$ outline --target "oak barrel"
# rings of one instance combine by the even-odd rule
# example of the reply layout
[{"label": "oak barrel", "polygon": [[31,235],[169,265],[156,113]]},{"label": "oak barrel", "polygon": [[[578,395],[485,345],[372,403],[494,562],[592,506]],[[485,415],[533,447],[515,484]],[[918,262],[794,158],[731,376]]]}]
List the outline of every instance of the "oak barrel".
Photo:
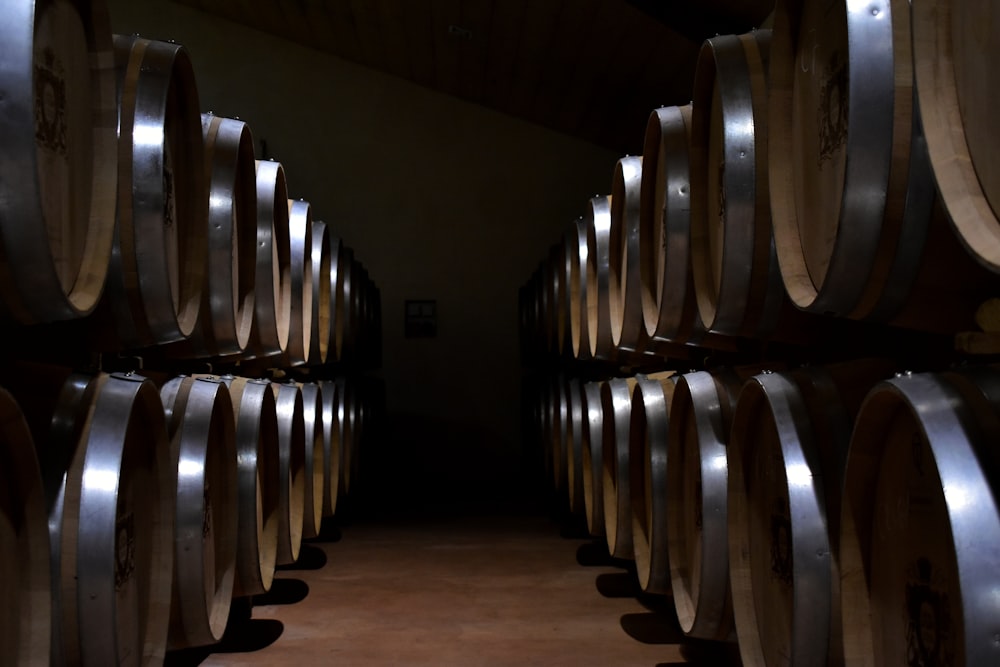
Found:
[{"label": "oak barrel", "polygon": [[168,644],[171,649],[212,644],[220,641],[227,624],[235,579],[238,517],[237,458],[232,400],[225,385],[218,379],[207,378],[177,377],[166,382],[160,391],[170,444],[171,465],[176,476],[174,558],[173,587]]},{"label": "oak barrel", "polygon": [[582,471],[585,515],[589,533],[595,537],[601,537],[605,534],[604,519],[602,478],[603,474],[603,408],[601,398],[601,382],[588,382],[584,384],[583,408],[585,423],[583,431],[583,441],[582,454],[583,462]]},{"label": "oak barrel", "polygon": [[610,554],[617,558],[632,559],[633,555],[628,485],[629,481],[630,426],[633,392],[638,381],[636,377],[610,379],[601,386],[601,401],[603,413],[602,456],[601,486],[603,497],[605,536]]},{"label": "oak barrel", "polygon": [[311,538],[319,536],[321,521],[323,517],[323,507],[327,472],[329,468],[326,458],[326,450],[323,426],[323,389],[319,384],[310,382],[297,385],[302,393],[303,410],[304,472],[303,538]]},{"label": "oak barrel", "polygon": [[96,307],[107,279],[113,239],[117,177],[117,95],[111,31],[107,7],[102,0],[68,3],[5,2],[0,14],[0,63],[0,94],[5,102],[0,118],[0,143],[5,147],[0,164],[0,291],[0,312],[25,324],[71,319],[87,315]]},{"label": "oak barrel", "polygon": [[298,560],[302,540],[306,483],[305,464],[304,411],[301,389],[294,383],[270,383],[274,397],[277,421],[278,449],[278,472],[279,483],[277,565],[289,565]]}]

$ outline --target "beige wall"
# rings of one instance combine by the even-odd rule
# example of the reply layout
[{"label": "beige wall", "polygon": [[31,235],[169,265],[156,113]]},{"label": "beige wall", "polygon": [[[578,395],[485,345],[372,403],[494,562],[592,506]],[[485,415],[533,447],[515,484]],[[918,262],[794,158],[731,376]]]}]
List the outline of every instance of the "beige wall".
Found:
[{"label": "beige wall", "polygon": [[[327,221],[363,261],[381,290],[384,321],[384,365],[389,411],[389,440],[381,454],[383,466],[404,459],[452,470],[441,478],[450,481],[464,469],[468,479],[497,479],[517,466],[520,449],[519,412],[520,371],[517,347],[517,290],[570,221],[581,213],[588,196],[609,191],[615,156],[604,149],[294,44],[166,0],[109,0],[114,32],[175,41],[187,46],[195,66],[202,110],[245,119],[258,139],[265,139],[270,155],[285,164],[291,196],[310,200],[316,218]],[[436,339],[410,340],[403,338],[403,301],[408,298],[437,299],[439,333]]]}]

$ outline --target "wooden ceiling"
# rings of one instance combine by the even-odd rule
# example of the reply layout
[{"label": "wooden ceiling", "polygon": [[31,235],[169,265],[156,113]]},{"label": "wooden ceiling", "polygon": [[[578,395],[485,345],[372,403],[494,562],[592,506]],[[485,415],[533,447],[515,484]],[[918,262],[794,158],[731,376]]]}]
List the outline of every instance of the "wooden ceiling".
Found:
[{"label": "wooden ceiling", "polygon": [[690,100],[696,60],[702,39],[718,33],[741,32],[759,24],[770,11],[767,0],[193,0],[176,1],[401,78],[624,153],[639,154],[649,111],[661,105],[684,104]]}]

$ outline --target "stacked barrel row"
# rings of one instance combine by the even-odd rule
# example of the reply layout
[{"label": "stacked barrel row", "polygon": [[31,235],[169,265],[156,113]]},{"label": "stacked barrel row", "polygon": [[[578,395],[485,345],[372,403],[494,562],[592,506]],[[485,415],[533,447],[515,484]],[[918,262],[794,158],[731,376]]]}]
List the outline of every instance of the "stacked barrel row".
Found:
[{"label": "stacked barrel row", "polygon": [[686,636],[737,647],[744,665],[995,664],[1000,655],[995,639],[1000,610],[996,597],[1000,512],[995,440],[1000,426],[1000,368],[979,366],[934,373],[895,373],[885,360],[858,360],[839,364],[778,370],[724,367],[682,374],[667,372],[589,382],[567,377],[543,389],[536,433],[548,441],[572,511],[585,518],[589,533],[604,540],[612,557],[634,561],[635,582],[645,593],[669,596]]},{"label": "stacked barrel row", "polygon": [[22,366],[0,388],[0,473],[5,491],[0,516],[4,605],[0,625],[5,639],[0,660],[4,665],[159,664],[169,649],[212,644],[223,638],[232,599],[263,594],[271,588],[276,566],[295,564],[304,538],[319,537],[322,518],[333,516],[356,476],[360,446],[380,404],[371,386],[351,381],[280,383],[229,376],[177,376],[159,383],[135,374],[83,374],[56,367]]},{"label": "stacked barrel row", "polygon": [[1000,540],[994,453],[997,369],[985,365],[953,368],[968,359],[968,335],[995,346],[1000,238],[989,101],[1000,86],[982,68],[1000,44],[979,3],[961,0],[810,3],[778,0],[771,29],[707,39],[699,55],[691,104],[654,109],[646,126],[643,155],[619,159],[612,173],[610,195],[592,198],[520,290],[520,329],[529,431],[561,508],[606,540],[611,555],[633,561],[638,583],[645,592],[670,595],[686,635],[736,646],[745,665],[995,664],[1000,608],[992,597]]},{"label": "stacked barrel row", "polygon": [[[10,323],[35,326],[21,330],[27,346],[44,348],[55,340],[72,349],[89,352],[138,354],[164,367],[171,361],[197,359],[259,375],[264,369],[331,365],[374,368],[380,364],[380,295],[367,270],[336,231],[306,200],[292,198],[282,163],[257,158],[251,127],[240,120],[202,113],[193,65],[183,45],[112,33],[103,0],[52,6],[18,0],[4,7],[5,67],[0,79],[8,104],[0,129],[0,142],[7,157],[0,168],[0,252],[4,273],[0,286],[0,315]],[[61,327],[45,328],[39,325],[69,321]]]}]

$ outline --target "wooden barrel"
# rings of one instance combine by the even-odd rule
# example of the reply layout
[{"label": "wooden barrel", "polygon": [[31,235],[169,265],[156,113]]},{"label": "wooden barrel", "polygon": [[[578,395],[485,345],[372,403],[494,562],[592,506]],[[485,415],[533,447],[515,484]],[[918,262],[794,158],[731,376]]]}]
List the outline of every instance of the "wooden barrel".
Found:
[{"label": "wooden barrel", "polygon": [[291,298],[291,258],[287,201],[288,197],[287,186],[283,166],[278,162],[257,160],[256,167],[257,225],[256,230],[257,249],[255,275],[255,311],[245,357],[266,357],[282,353],[287,349],[289,339]]},{"label": "wooden barrel", "polygon": [[329,239],[331,307],[331,329],[328,353],[328,360],[334,362],[344,360],[343,351],[346,319],[343,283],[344,279],[344,273],[343,266],[344,262],[343,245],[340,238],[330,232]]},{"label": "wooden barrel", "polygon": [[634,352],[641,351],[645,332],[642,311],[640,267],[639,260],[639,209],[642,166],[642,158],[637,156],[619,158],[613,174],[610,210],[609,257],[609,299],[612,341],[618,348]]},{"label": "wooden barrel", "polygon": [[587,360],[591,358],[588,335],[589,331],[586,306],[587,302],[587,291],[586,268],[588,260],[587,231],[586,222],[581,218],[572,224],[566,235],[567,251],[569,256],[568,293],[568,303],[570,338],[570,356],[576,359]]},{"label": "wooden barrel", "polygon": [[690,105],[657,108],[650,115],[644,136],[643,167],[640,189],[639,238],[643,317],[647,335],[655,341],[687,342],[701,328],[694,297],[690,258],[690,160],[689,156],[691,109]]},{"label": "wooden barrel", "polygon": [[350,495],[352,480],[352,468],[355,448],[354,444],[356,393],[356,388],[350,379],[342,375],[336,379],[338,401],[337,408],[339,433],[338,438],[341,450],[340,487],[342,496]]},{"label": "wooden barrel", "polygon": [[936,374],[903,374],[872,389],[861,408],[851,442],[845,478],[840,547],[846,664],[993,665],[1000,657],[996,636],[1000,605],[997,600],[997,545],[1000,535],[996,471],[1000,462],[996,445],[1000,432],[1000,374],[994,366]]},{"label": "wooden barrel", "polygon": [[565,428],[565,448],[566,490],[570,514],[582,517],[585,513],[583,481],[583,467],[584,461],[582,451],[585,437],[583,432],[586,426],[586,419],[583,408],[583,385],[579,379],[570,377],[565,381],[565,390],[567,409],[566,413],[567,421]]},{"label": "wooden barrel", "polygon": [[997,140],[992,128],[992,108],[1000,88],[1000,74],[988,64],[1000,45],[1000,33],[993,15],[995,7],[989,2],[953,0],[925,0],[914,5],[912,10],[913,54],[919,104],[936,182],[953,225],[963,243],[980,263],[995,272],[1000,271],[1000,166],[996,160]]},{"label": "wooden barrel", "polygon": [[171,465],[176,476],[173,588],[168,639],[169,649],[212,644],[221,640],[228,619],[236,568],[237,528],[239,520],[235,428],[232,402],[229,392],[220,379],[177,377],[164,384],[160,391],[170,442]]},{"label": "wooden barrel", "polygon": [[605,533],[604,524],[603,493],[602,483],[603,469],[603,407],[601,399],[601,382],[586,382],[583,387],[583,410],[585,422],[583,433],[582,457],[583,461],[582,471],[585,515],[589,533],[595,537],[603,537]]},{"label": "wooden barrel", "polygon": [[571,432],[569,428],[570,417],[569,410],[569,402],[564,375],[559,374],[552,376],[551,399],[550,408],[552,412],[551,424],[552,428],[551,436],[552,480],[553,488],[561,495],[566,491],[568,478],[567,463],[568,436]]},{"label": "wooden barrel", "polygon": [[742,382],[736,373],[728,368],[710,372],[687,373],[679,379],[672,400],[669,431],[666,441],[668,468],[665,486],[667,513],[666,527],[673,599],[680,627],[688,637],[713,640],[729,640],[734,632],[732,602],[729,583],[728,508],[728,446],[733,412]]},{"label": "wooden barrel", "polygon": [[27,2],[4,3],[2,21],[0,89],[6,102],[0,121],[0,139],[6,159],[0,162],[0,293],[0,312],[25,324],[71,319],[90,313],[98,303],[108,272],[114,231],[117,155],[117,96],[110,24],[105,2],[48,4]]},{"label": "wooden barrel", "polygon": [[587,287],[586,305],[591,358],[608,361],[614,359],[616,350],[612,335],[612,327],[610,298],[611,290],[611,279],[609,273],[610,260],[611,200],[609,196],[599,196],[589,200],[584,218],[587,228],[587,244],[588,250],[586,270]]},{"label": "wooden barrel", "polygon": [[64,384],[41,449],[45,479],[55,483],[47,488],[53,572],[58,572],[58,582],[54,582],[54,620],[58,614],[59,633],[53,635],[53,659],[61,664],[123,664],[160,663],[164,659],[170,613],[173,558],[175,470],[169,463],[169,449],[162,405],[154,383],[139,375],[117,374],[91,376],[71,375]]},{"label": "wooden barrel", "polygon": [[53,581],[50,571],[50,544],[46,510],[46,498],[33,440],[20,408],[14,398],[4,389],[0,388],[0,489],[0,539],[0,599],[4,600],[0,617],[0,664],[44,666],[50,665],[53,609],[51,604]]},{"label": "wooden barrel", "polygon": [[302,392],[295,383],[284,384],[272,383],[271,388],[274,395],[278,430],[278,472],[279,484],[277,565],[291,565],[298,559],[303,533],[306,478],[305,462],[304,413]]},{"label": "wooden barrel", "polygon": [[288,200],[291,261],[290,265],[291,279],[291,307],[289,344],[283,359],[283,365],[301,365],[307,362],[310,354],[312,323],[312,304],[314,297],[312,289],[312,274],[314,269],[311,261],[312,237],[312,222],[310,203],[300,200]]},{"label": "wooden barrel", "polygon": [[638,381],[636,377],[611,379],[601,386],[601,400],[603,415],[602,450],[602,484],[605,536],[609,551],[616,558],[633,558],[630,512],[628,508],[630,497],[628,492],[629,474],[629,451],[630,418],[633,391]]},{"label": "wooden barrel", "polygon": [[673,464],[667,457],[668,434],[671,416],[670,411],[677,378],[672,372],[658,374],[639,381],[633,393],[629,437],[629,483],[631,532],[636,571],[640,587],[647,593],[670,594],[670,569],[668,557],[666,521],[667,517],[666,489],[668,470]]},{"label": "wooden barrel", "polygon": [[332,260],[329,228],[322,221],[314,221],[312,225],[311,244],[311,291],[313,296],[311,306],[311,327],[310,336],[311,342],[308,360],[310,365],[321,365],[328,361],[332,327],[332,319],[335,309],[333,286],[335,278],[331,270]]},{"label": "wooden barrel", "polygon": [[114,250],[104,302],[114,323],[114,337],[97,339],[96,344],[105,348],[114,340],[128,348],[173,342],[189,337],[198,320],[207,261],[208,198],[204,175],[204,151],[198,98],[192,64],[185,48],[176,44],[116,35],[113,43],[121,83],[118,158],[118,207]]},{"label": "wooden barrel", "polygon": [[323,517],[333,517],[337,508],[337,502],[340,496],[340,483],[343,453],[340,441],[340,430],[339,389],[336,382],[328,381],[320,381],[322,404],[322,428],[324,453],[323,458],[326,462],[323,487]]},{"label": "wooden barrel", "polygon": [[202,127],[205,155],[205,175],[209,194],[207,235],[208,243],[208,261],[202,288],[198,322],[189,339],[172,346],[170,352],[179,357],[214,357],[240,354],[247,347],[253,323],[257,253],[256,167],[252,135],[247,125],[238,120],[202,114]]},{"label": "wooden barrel", "polygon": [[237,536],[237,566],[234,596],[251,596],[265,593],[271,588],[276,564],[279,517],[279,462],[278,425],[274,398],[269,382],[227,375],[222,377],[230,392],[236,425],[235,431],[238,467],[238,500],[239,514]]},{"label": "wooden barrel", "polygon": [[782,286],[771,231],[768,186],[767,130],[766,117],[768,91],[766,77],[770,31],[764,30],[738,36],[728,35],[706,40],[699,55],[692,106],[691,150],[691,258],[694,288],[700,318],[706,327],[718,333],[755,338],[796,337],[795,322],[797,312],[788,305]]},{"label": "wooden barrel", "polygon": [[[857,12],[841,1],[822,6],[780,1],[776,7],[770,71],[769,134],[771,197],[775,241],[785,288],[796,306],[807,310],[949,333],[973,328],[973,312],[986,291],[968,258],[948,230],[943,215],[936,214],[935,192],[919,115],[915,114],[911,49],[910,5],[902,0],[880,0]],[[942,125],[938,117],[939,134],[951,134],[957,111]],[[933,115],[924,123],[933,130]]]},{"label": "wooden barrel", "polygon": [[329,467],[326,457],[326,446],[323,423],[324,406],[321,386],[315,383],[304,383],[298,385],[302,395],[304,426],[304,492],[303,537],[308,538],[318,537],[320,531],[325,495],[326,477]]},{"label": "wooden barrel", "polygon": [[344,304],[344,320],[343,357],[352,357],[356,349],[358,322],[357,301],[360,282],[353,249],[345,245],[343,249],[343,265],[344,275],[342,284]]},{"label": "wooden barrel", "polygon": [[550,248],[546,269],[547,276],[546,293],[547,350],[549,355],[553,357],[559,356],[562,351],[566,321],[566,316],[564,308],[564,285],[565,249],[562,243],[554,243]]},{"label": "wooden barrel", "polygon": [[757,375],[747,381],[740,393],[733,418],[729,450],[728,506],[730,577],[737,636],[744,665],[840,665],[843,659],[840,611],[839,574],[836,559],[841,484],[853,419],[867,390],[890,372],[887,363],[862,361],[839,366]]}]

